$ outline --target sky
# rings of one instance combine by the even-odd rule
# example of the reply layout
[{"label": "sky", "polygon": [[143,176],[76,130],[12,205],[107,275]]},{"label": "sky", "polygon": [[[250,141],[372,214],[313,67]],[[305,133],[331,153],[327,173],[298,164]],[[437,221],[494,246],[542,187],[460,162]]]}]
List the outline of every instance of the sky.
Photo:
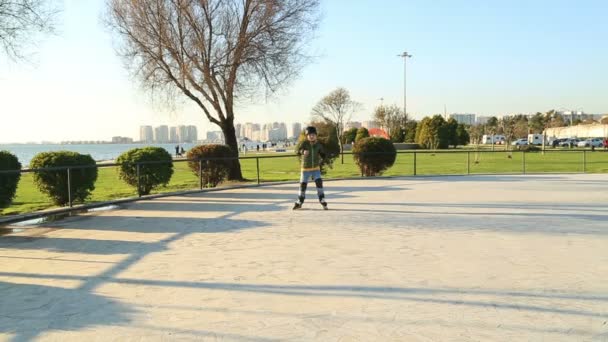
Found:
[{"label": "sky", "polygon": [[[300,77],[275,97],[240,105],[235,114],[237,122],[307,122],[311,109],[318,100],[337,87],[345,87],[362,107],[352,118],[367,121],[382,97],[384,104],[403,105],[404,70],[403,59],[396,56],[406,50],[414,56],[407,61],[407,110],[415,118],[441,113],[474,113],[481,115],[498,115],[565,109],[583,110],[588,113],[608,113],[608,0],[510,0],[322,0],[323,21],[310,48],[316,59],[301,70]],[[138,138],[139,125],[161,125],[193,124],[199,127],[199,134],[219,129],[207,121],[201,111],[187,101],[173,110],[160,107],[129,75],[115,52],[113,38],[101,22],[106,0],[63,0],[56,35],[44,37],[27,51],[32,54],[28,63],[9,62],[0,54],[0,143],[38,141],[87,140],[108,140],[117,135]]]}]

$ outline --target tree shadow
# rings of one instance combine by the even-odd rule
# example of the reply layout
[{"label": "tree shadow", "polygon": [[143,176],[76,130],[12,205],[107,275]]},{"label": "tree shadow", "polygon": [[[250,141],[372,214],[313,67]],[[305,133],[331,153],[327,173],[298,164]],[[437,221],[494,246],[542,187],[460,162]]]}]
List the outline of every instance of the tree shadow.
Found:
[{"label": "tree shadow", "polygon": [[[588,204],[566,203],[553,203],[549,202],[541,203],[529,203],[525,202],[519,203],[505,203],[489,202],[485,203],[463,202],[456,203],[442,202],[406,202],[400,201],[398,202],[369,202],[364,205],[373,206],[404,206],[408,207],[455,208],[481,208],[485,209],[489,208],[502,209],[517,209],[554,210],[572,210],[591,211],[606,212],[606,206],[602,204]],[[335,202],[333,203],[346,204],[353,204],[346,202]]]},{"label": "tree shadow", "polygon": [[224,216],[213,218],[162,217],[153,216],[147,217],[130,216],[128,217],[103,215],[105,216],[82,216],[67,218],[60,222],[55,222],[47,226],[52,228],[54,227],[62,229],[75,229],[107,231],[114,231],[138,233],[183,233],[187,234],[196,233],[224,233],[267,226],[267,223],[249,220],[233,219]]},{"label": "tree shadow", "polygon": [[591,220],[608,222],[608,215],[595,215],[575,214],[573,213],[569,214],[547,213],[525,213],[521,212],[517,213],[501,212],[427,212],[415,211],[395,210],[369,209],[363,209],[355,208],[351,209],[341,208],[337,208],[332,211],[353,212],[386,213],[387,214],[429,214],[441,216],[460,216],[464,215],[469,216],[480,216],[484,217],[495,216],[500,216],[528,218],[569,218],[581,220]]},{"label": "tree shadow", "polygon": [[157,211],[182,211],[189,212],[193,211],[198,212],[208,211],[215,212],[251,212],[266,211],[264,212],[281,211],[285,209],[275,203],[265,203],[267,204],[231,202],[225,203],[216,203],[212,200],[206,201],[190,201],[184,200],[181,202],[176,202],[166,201],[162,199],[151,201],[143,201],[130,204],[127,209],[132,210]]},{"label": "tree shadow", "polygon": [[[104,279],[105,283],[169,287],[175,287],[239,292],[272,294],[292,296],[316,297],[320,299],[328,297],[337,298],[351,298],[376,299],[439,304],[457,306],[489,308],[503,310],[511,310],[558,314],[562,315],[599,318],[604,319],[608,318],[608,313],[582,309],[575,303],[570,307],[558,307],[553,304],[521,304],[512,302],[515,298],[532,299],[549,299],[596,302],[608,302],[608,294],[569,293],[554,291],[526,291],[492,290],[457,288],[421,288],[343,285],[328,286],[320,285],[279,285],[212,282],[196,282],[119,278]],[[38,274],[27,274],[0,272],[1,276],[14,276],[30,278],[71,280],[81,280],[87,277],[66,275]],[[479,299],[466,299],[462,296],[484,296]],[[490,299],[484,298],[490,295],[497,298]],[[445,296],[458,296],[450,299]]]},{"label": "tree shadow", "polygon": [[[12,236],[0,238],[0,248],[28,249],[97,254],[131,254],[127,258],[98,275],[90,276],[35,274],[0,272],[0,276],[40,279],[76,280],[84,283],[74,290],[45,286],[16,284],[0,282],[0,308],[11,308],[10,315],[0,314],[0,330],[11,329],[15,341],[31,340],[50,330],[75,330],[96,325],[119,325],[132,322],[139,311],[94,294],[96,288],[107,283],[151,286],[174,287],[294,296],[304,296],[318,299],[329,298],[357,298],[433,304],[502,310],[511,310],[605,319],[608,314],[582,309],[575,303],[571,306],[527,303],[522,305],[513,303],[514,298],[535,299],[552,299],[597,302],[608,302],[608,295],[579,293],[436,288],[419,288],[345,285],[341,286],[309,286],[177,281],[165,280],[131,279],[117,276],[149,254],[165,250],[169,244],[193,233],[223,233],[268,226],[266,222],[234,219],[230,218],[242,212],[285,210],[280,204],[287,201],[292,193],[283,193],[269,188],[259,192],[240,192],[208,193],[134,203],[126,206],[126,210],[148,212],[152,210],[184,213],[191,211],[228,211],[225,215],[215,218],[165,217],[152,216],[85,216],[73,217],[50,225],[58,228],[145,233],[175,233],[170,237],[154,243],[111,240],[98,240],[55,238],[20,238]],[[608,217],[604,215],[518,213],[420,212],[399,210],[345,209],[337,208],[329,211],[360,212],[371,214],[341,217],[339,225],[351,220],[361,225],[373,227],[373,221],[397,219],[403,222],[399,214],[408,214],[408,225],[428,227],[429,215],[434,216],[433,229],[484,229],[528,232],[606,234],[603,223]],[[405,188],[375,187],[328,187],[328,191],[336,191],[332,198],[356,197],[346,193],[361,191],[401,191]],[[597,223],[595,227],[583,223],[581,227],[567,226],[562,222],[555,228],[547,227],[546,219],[553,217],[561,221],[568,219]],[[283,200],[266,205],[229,202],[230,197],[239,200]],[[528,218],[539,224],[533,228],[517,226],[514,217]],[[442,203],[448,208],[459,207],[470,209],[466,204]],[[418,206],[414,203],[385,204],[385,206]],[[465,299],[463,296],[492,296],[497,298]],[[493,208],[486,205],[478,204],[480,208]],[[248,339],[245,335],[237,339]],[[493,216],[491,223],[486,219]],[[225,200],[224,204],[214,203]],[[431,203],[423,205],[436,206]]]},{"label": "tree shadow", "polygon": [[425,178],[430,180],[448,182],[521,182],[544,181],[561,181],[568,178],[564,176],[528,175],[468,175],[446,176],[430,176],[422,175],[416,177]]},{"label": "tree shadow", "polygon": [[[463,211],[459,212],[437,211],[423,211],[396,209],[366,209],[358,207],[349,208],[344,206],[336,208],[336,204],[350,205],[339,201],[338,203],[331,203],[330,212],[363,213],[367,215],[345,216],[340,220],[340,224],[355,224],[359,226],[373,228],[378,221],[393,222],[403,228],[426,229],[452,231],[466,231],[473,230],[518,233],[532,233],[555,234],[608,235],[608,230],[605,224],[608,220],[608,215],[591,215],[572,213],[557,214],[553,213],[527,213],[481,212]],[[400,204],[386,204],[383,206],[397,206]]]},{"label": "tree shadow", "polygon": [[0,281],[0,287],[2,291],[0,298],[0,308],[3,308],[0,318],[0,331],[13,335],[12,341],[28,341],[36,339],[43,333],[51,331],[76,331],[80,329],[104,325],[127,325],[134,321],[139,312],[131,307],[120,303],[110,298],[84,291],[49,286],[11,283]]},{"label": "tree shadow", "polygon": [[36,237],[12,236],[8,236],[0,239],[0,250],[9,248],[23,250],[45,250],[50,252],[67,253],[78,253],[104,255],[142,253],[151,253],[163,251],[165,248],[157,243],[115,240],[82,239],[76,238],[61,238],[40,236]]}]

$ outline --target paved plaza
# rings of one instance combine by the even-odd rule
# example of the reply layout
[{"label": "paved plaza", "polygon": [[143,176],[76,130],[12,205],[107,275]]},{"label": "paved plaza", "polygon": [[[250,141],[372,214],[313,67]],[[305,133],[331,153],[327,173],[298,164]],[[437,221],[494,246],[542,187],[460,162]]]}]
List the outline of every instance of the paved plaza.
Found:
[{"label": "paved plaza", "polygon": [[119,209],[80,215],[0,237],[0,340],[15,341],[311,341],[608,341],[608,175],[544,175],[540,176],[490,176],[372,179],[325,182],[330,210],[325,212],[314,198],[314,186],[309,188],[309,198],[300,212],[290,210],[298,188],[296,184],[288,184],[177,196],[122,205]]}]

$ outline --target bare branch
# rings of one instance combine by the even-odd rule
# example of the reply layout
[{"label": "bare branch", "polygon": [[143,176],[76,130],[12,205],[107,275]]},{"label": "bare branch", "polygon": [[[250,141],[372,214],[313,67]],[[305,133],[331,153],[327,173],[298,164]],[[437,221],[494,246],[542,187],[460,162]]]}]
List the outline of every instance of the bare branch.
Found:
[{"label": "bare branch", "polygon": [[[193,94],[199,94],[206,108],[212,109],[217,120],[221,123],[234,120],[234,106],[236,99],[275,91],[288,84],[298,73],[307,56],[305,48],[318,24],[318,14],[319,0],[146,0],[139,1],[120,0],[108,0],[108,11],[107,22],[122,43],[119,53],[128,61],[130,69],[147,87],[157,89],[169,87],[185,88]],[[166,71],[170,71],[179,84],[175,84]]]},{"label": "bare branch", "polygon": [[350,121],[353,113],[361,107],[362,105],[352,100],[348,91],[343,88],[337,88],[318,102],[312,109],[312,116],[332,124],[336,127],[338,137],[338,141],[342,141],[342,137],[346,123]]},{"label": "bare branch", "polygon": [[285,86],[297,75],[308,56],[305,48],[318,24],[319,0],[106,0],[108,4],[107,23],[121,43],[119,53],[127,63],[129,69],[148,89],[171,95],[180,92],[199,106],[210,121],[218,125],[224,133],[227,144],[237,151],[238,147],[234,130],[234,105],[239,99],[277,90]]},{"label": "bare branch", "polygon": [[52,6],[52,1],[46,0],[0,0],[0,47],[9,58],[15,60],[20,60],[26,58],[23,51],[29,44],[34,44],[36,34],[45,34],[52,33],[54,28],[54,20],[58,12],[58,10]]}]

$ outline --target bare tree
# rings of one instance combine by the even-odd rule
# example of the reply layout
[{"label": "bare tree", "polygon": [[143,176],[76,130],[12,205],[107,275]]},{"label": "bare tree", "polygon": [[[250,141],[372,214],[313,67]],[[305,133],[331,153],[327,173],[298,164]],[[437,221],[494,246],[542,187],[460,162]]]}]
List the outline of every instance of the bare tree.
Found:
[{"label": "bare tree", "polygon": [[[119,53],[128,63],[129,68],[145,87],[174,97],[177,91],[196,103],[208,119],[222,130],[227,145],[232,148],[234,155],[239,156],[234,124],[234,108],[237,101],[267,92],[273,93],[293,79],[308,59],[305,46],[311,39],[319,20],[319,0],[107,0],[109,5],[108,24],[119,37],[122,43]],[[229,179],[242,179],[240,163],[236,162],[229,175]]]},{"label": "bare tree", "polygon": [[[321,99],[312,109],[312,116],[333,124],[336,128],[338,141],[342,143],[342,138],[345,126],[351,118],[353,113],[362,106],[359,103],[352,100],[349,91],[343,88],[337,88],[329,94]],[[343,153],[343,144],[340,143],[340,152]]]},{"label": "bare tree", "polygon": [[405,130],[407,123],[407,115],[404,114],[402,109],[395,105],[389,106],[379,105],[374,112],[374,120],[384,129],[385,129],[391,139],[395,142],[403,142],[405,135]]},{"label": "bare tree", "polygon": [[514,117],[510,116],[503,116],[499,121],[499,125],[498,127],[502,130],[503,136],[504,134],[506,141],[505,140],[506,147],[505,145],[505,150],[508,150],[511,142],[515,137],[515,124],[516,122]]},{"label": "bare tree", "polygon": [[16,60],[26,58],[23,54],[23,49],[29,44],[35,43],[32,38],[38,33],[49,33],[53,31],[53,22],[57,11],[52,5],[51,1],[45,0],[0,0],[0,47],[10,59]]},{"label": "bare tree", "polygon": [[477,149],[482,137],[485,133],[485,126],[480,124],[475,124],[477,125],[470,126],[469,129],[469,133],[471,142],[475,144]]}]

